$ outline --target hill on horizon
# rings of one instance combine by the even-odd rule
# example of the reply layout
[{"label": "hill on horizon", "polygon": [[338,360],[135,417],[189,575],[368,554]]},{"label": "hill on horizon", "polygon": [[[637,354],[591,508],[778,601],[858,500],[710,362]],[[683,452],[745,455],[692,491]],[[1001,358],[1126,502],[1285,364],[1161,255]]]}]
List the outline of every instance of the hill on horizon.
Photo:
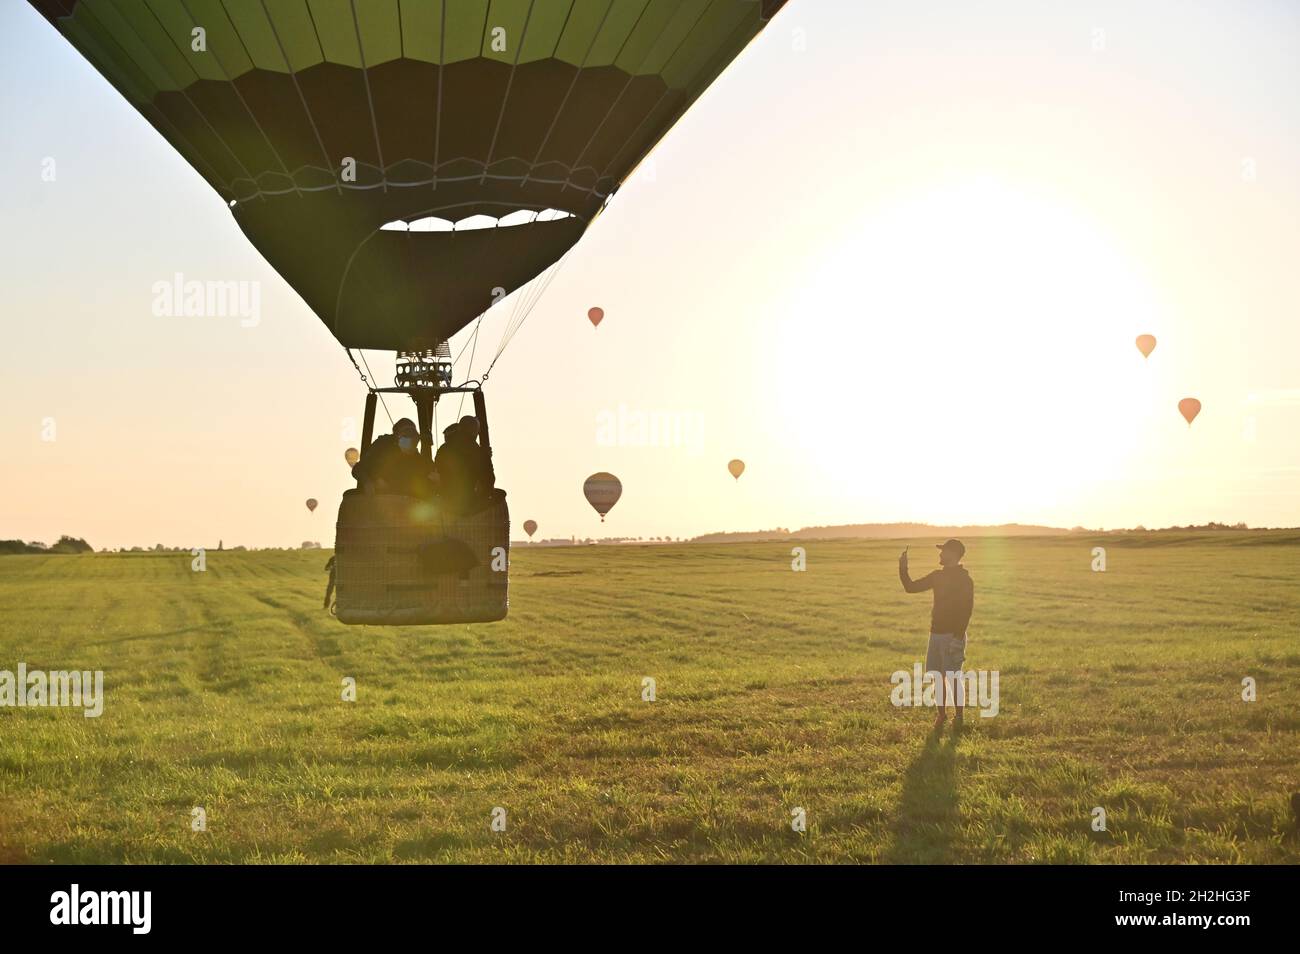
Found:
[{"label": "hill on horizon", "polygon": [[770,530],[711,533],[689,539],[690,543],[733,542],[756,542],[797,539],[902,539],[920,537],[981,537],[1140,534],[1163,534],[1192,531],[1280,531],[1300,528],[1272,527],[1250,527],[1242,522],[1232,524],[1212,522],[1206,524],[1155,528],[1138,527],[1102,529],[1078,526],[1068,529],[1048,526],[1013,523],[994,525],[973,525],[949,526],[910,522],[874,523],[805,527],[793,532],[781,527]]},{"label": "hill on horizon", "polygon": [[733,542],[798,539],[877,538],[938,537],[1025,536],[1065,535],[1075,531],[1053,527],[1021,524],[945,526],[908,522],[904,523],[871,523],[806,527],[792,532],[784,528],[761,531],[717,532],[692,538],[690,542],[706,543],[713,542]]}]

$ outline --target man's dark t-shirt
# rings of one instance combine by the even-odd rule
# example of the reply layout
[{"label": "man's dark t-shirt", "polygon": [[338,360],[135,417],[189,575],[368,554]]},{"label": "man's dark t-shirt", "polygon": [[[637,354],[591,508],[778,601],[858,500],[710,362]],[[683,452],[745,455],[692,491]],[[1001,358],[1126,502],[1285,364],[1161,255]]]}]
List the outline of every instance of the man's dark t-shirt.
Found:
[{"label": "man's dark t-shirt", "polygon": [[900,579],[906,592],[911,593],[933,590],[934,596],[931,625],[931,633],[942,633],[964,636],[973,610],[973,581],[965,568],[959,565],[944,567],[916,580],[911,579],[904,564],[900,563],[899,570]]},{"label": "man's dark t-shirt", "polygon": [[431,496],[434,488],[427,475],[432,468],[420,453],[403,453],[395,436],[388,434],[376,438],[366,450],[359,461],[353,468],[352,473],[362,488],[367,483],[383,479],[387,486],[386,493],[426,498]]}]

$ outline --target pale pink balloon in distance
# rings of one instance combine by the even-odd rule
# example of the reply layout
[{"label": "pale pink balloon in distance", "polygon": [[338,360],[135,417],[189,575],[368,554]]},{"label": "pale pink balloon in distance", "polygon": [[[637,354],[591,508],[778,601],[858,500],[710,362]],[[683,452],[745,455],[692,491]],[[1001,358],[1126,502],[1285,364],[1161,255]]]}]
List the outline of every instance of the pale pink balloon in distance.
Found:
[{"label": "pale pink balloon in distance", "polygon": [[1144,357],[1149,357],[1156,345],[1156,339],[1153,335],[1147,334],[1141,334],[1136,339],[1136,346]]},{"label": "pale pink balloon in distance", "polygon": [[1199,413],[1202,407],[1201,402],[1195,398],[1184,398],[1178,402],[1178,409],[1190,426]]},{"label": "pale pink balloon in distance", "polygon": [[600,515],[602,523],[609,511],[621,497],[622,489],[621,483],[617,477],[607,472],[599,472],[590,476],[584,483],[583,490],[585,496],[589,503]]}]

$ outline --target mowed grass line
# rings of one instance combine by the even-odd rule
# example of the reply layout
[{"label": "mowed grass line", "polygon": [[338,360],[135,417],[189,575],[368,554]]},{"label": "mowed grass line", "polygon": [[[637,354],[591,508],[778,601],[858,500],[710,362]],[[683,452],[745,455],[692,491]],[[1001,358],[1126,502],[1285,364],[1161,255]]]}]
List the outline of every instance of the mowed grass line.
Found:
[{"label": "mowed grass line", "polygon": [[[511,618],[499,624],[401,629],[343,627],[320,610],[326,552],[208,553],[207,573],[192,573],[188,553],[0,558],[0,669],[105,669],[107,704],[100,720],[70,710],[0,709],[0,861],[73,862],[1295,862],[1300,855],[1287,799],[1299,787],[1300,537],[1291,533],[972,539],[967,560],[978,588],[967,666],[1000,671],[1000,712],[956,738],[928,736],[931,712],[892,707],[890,674],[923,659],[930,597],[904,595],[896,579],[897,542],[805,541],[807,571],[791,571],[791,543],[514,549]],[[1090,572],[1094,545],[1107,547],[1108,572]],[[1240,701],[1244,676],[1258,680],[1259,701]],[[192,807],[206,809],[209,831],[191,832]],[[931,551],[913,544],[913,570],[927,570]],[[1107,810],[1108,832],[1090,830],[1095,806]],[[343,677],[357,680],[357,702],[341,701]],[[490,831],[491,811],[506,809],[507,831]],[[806,810],[808,832],[791,831],[793,809]],[[657,701],[641,701],[644,676],[656,680]]]}]

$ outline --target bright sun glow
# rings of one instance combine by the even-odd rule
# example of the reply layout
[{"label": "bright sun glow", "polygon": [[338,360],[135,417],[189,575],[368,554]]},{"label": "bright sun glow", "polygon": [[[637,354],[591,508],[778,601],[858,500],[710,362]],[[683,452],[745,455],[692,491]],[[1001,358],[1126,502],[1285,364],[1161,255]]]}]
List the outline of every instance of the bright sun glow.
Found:
[{"label": "bright sun glow", "polygon": [[992,179],[967,180],[863,212],[811,287],[813,296],[790,304],[791,313],[814,314],[829,352],[810,336],[784,337],[785,358],[796,368],[812,370],[820,396],[816,407],[791,408],[787,432],[802,436],[805,458],[819,466],[834,507],[881,516],[1016,520],[1095,491],[1127,459],[1140,433],[1131,410],[1155,378],[1143,376],[1133,337],[1157,327],[1158,304],[1150,287],[1091,221],[1051,197],[1024,192]]}]

